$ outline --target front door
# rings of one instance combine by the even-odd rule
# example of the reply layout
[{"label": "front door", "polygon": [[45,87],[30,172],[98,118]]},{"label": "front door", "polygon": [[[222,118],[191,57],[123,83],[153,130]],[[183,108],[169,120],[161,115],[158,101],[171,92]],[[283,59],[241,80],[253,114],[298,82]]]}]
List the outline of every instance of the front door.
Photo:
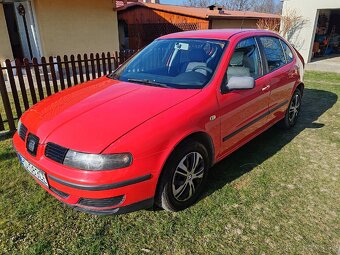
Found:
[{"label": "front door", "polygon": [[255,87],[252,89],[231,91],[224,94],[219,95],[218,99],[220,105],[221,127],[221,138],[222,142],[221,151],[222,155],[238,146],[241,141],[246,140],[262,127],[266,124],[269,100],[268,78],[263,77],[264,72],[260,53],[258,45],[254,38],[247,38],[239,42],[235,48],[233,55],[229,64],[224,83],[228,81],[231,77],[236,76],[242,77],[247,76],[253,77],[255,80]]}]

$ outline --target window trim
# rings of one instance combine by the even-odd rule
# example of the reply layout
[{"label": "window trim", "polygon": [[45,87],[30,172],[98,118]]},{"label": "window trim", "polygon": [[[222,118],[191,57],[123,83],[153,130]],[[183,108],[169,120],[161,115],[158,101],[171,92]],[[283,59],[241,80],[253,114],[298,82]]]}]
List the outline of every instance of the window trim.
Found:
[{"label": "window trim", "polygon": [[282,42],[279,38],[280,45],[285,59],[285,64],[288,64],[288,62],[286,54],[282,44]]},{"label": "window trim", "polygon": [[[293,61],[289,62],[287,62],[285,53],[282,46],[281,42],[281,38],[278,37],[273,35],[261,35],[256,37],[258,37],[258,40],[261,46],[261,49],[263,52],[264,57],[266,61],[267,71],[267,73],[265,75],[269,74],[281,69],[282,68],[287,65],[293,62],[294,61],[294,57],[293,56]],[[286,63],[278,68],[274,69],[275,70],[270,71],[268,65],[268,61],[265,52],[265,48],[262,43],[260,38],[262,37],[269,37],[274,38],[278,40],[279,40],[284,57],[286,61],[285,61]],[[291,48],[287,45],[289,48],[289,49]]]},{"label": "window trim", "polygon": [[[253,38],[255,42],[259,55],[262,68],[262,75],[253,80],[255,80],[255,87],[256,85],[256,81],[266,75],[267,68],[266,66],[266,71],[264,65],[262,52],[260,48],[260,46],[257,40],[257,36],[253,36],[255,35],[247,37],[241,39],[238,41],[233,49],[232,56],[230,57],[232,57],[235,51],[237,45],[241,42],[245,40]],[[220,85],[220,92],[222,95],[225,94],[229,93],[231,91],[224,91],[223,85],[225,81],[227,78],[227,73],[231,59],[230,59],[224,74],[222,81]],[[265,65],[267,66],[267,64]]]},{"label": "window trim", "polygon": [[[286,60],[286,64],[288,64],[294,61],[294,54],[292,50],[288,44],[286,43],[281,39],[279,39],[281,44],[281,46],[283,50]],[[283,44],[285,44],[292,54],[293,57],[291,61],[288,61],[287,55],[286,52],[283,47]]]}]

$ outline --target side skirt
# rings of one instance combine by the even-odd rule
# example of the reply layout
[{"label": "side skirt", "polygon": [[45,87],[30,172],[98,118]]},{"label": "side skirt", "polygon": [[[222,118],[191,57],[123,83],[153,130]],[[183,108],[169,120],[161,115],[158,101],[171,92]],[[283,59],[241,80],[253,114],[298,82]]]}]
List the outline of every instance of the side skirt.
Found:
[{"label": "side skirt", "polygon": [[227,151],[223,154],[218,157],[214,163],[215,164],[222,160],[240,148],[256,137],[263,133],[273,126],[285,117],[283,116],[282,118],[278,119],[266,124],[263,128],[260,129],[248,138],[236,145]]}]

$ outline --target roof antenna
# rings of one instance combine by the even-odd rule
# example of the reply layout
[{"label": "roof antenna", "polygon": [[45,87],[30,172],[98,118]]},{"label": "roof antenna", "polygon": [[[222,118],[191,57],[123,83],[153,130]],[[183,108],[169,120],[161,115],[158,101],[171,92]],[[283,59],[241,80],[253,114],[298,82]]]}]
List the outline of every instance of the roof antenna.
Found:
[{"label": "roof antenna", "polygon": [[240,29],[242,30],[243,28],[244,22],[245,20],[246,10],[244,10],[244,14],[241,25]]}]

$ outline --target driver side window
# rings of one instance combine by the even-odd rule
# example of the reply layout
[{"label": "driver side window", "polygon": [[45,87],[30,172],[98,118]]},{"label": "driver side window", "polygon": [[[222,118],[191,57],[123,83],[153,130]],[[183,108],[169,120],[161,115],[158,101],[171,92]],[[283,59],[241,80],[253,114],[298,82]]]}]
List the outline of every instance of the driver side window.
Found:
[{"label": "driver side window", "polygon": [[227,71],[227,80],[229,81],[231,77],[251,77],[255,79],[259,78],[263,73],[260,55],[258,49],[257,44],[254,38],[248,38],[239,42],[236,47],[232,57],[229,64]]}]

